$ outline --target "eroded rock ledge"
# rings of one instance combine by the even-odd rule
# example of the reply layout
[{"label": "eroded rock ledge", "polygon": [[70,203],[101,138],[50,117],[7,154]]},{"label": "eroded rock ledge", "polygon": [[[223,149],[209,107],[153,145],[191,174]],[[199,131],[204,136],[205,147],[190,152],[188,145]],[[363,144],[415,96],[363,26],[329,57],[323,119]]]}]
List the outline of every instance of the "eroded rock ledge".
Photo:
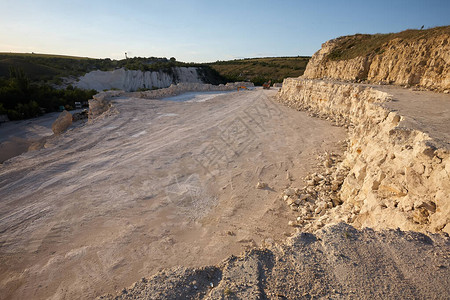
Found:
[{"label": "eroded rock ledge", "polygon": [[[321,184],[326,189],[334,190],[340,201],[330,202],[334,199],[315,199],[311,201],[328,203],[322,206],[327,209],[326,213],[311,211],[300,213],[295,225],[301,227],[310,222],[302,222],[303,219],[320,221],[319,226],[311,227],[316,229],[325,223],[330,223],[342,220],[351,223],[357,227],[370,227],[375,229],[390,228],[398,228],[405,230],[440,232],[450,232],[449,220],[450,216],[450,160],[448,147],[436,144],[428,135],[413,128],[403,128],[401,122],[402,116],[384,107],[383,104],[391,100],[391,95],[373,88],[354,84],[298,78],[290,78],[285,80],[277,97],[279,101],[295,109],[310,111],[313,115],[332,120],[338,125],[345,126],[349,129],[348,147],[341,162],[335,167],[335,171],[327,176],[342,176],[342,170],[347,170],[346,176],[333,188],[332,181],[340,178],[324,178],[321,183],[319,179],[314,184]],[[342,201],[342,205],[335,204]]]}]

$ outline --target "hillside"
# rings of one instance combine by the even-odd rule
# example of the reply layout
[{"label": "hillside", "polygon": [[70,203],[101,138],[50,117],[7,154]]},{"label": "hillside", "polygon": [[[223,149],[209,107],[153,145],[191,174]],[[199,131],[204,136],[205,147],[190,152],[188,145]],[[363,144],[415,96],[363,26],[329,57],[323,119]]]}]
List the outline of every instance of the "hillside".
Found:
[{"label": "hillside", "polygon": [[95,69],[105,69],[114,68],[113,60],[107,59],[97,59],[59,55],[41,54],[17,53],[0,53],[0,77],[8,78],[9,74],[9,70],[11,67],[21,69],[32,82],[41,82],[56,83],[60,82],[59,78],[69,76],[78,76]]},{"label": "hillside", "polygon": [[173,83],[184,82],[202,82],[216,85],[226,83],[225,79],[213,69],[206,65],[179,62],[174,58],[162,58],[150,57],[146,58],[136,57],[122,60],[100,59],[43,54],[9,53],[0,53],[0,115],[6,115],[9,120],[25,119],[35,117],[45,112],[60,111],[62,106],[68,109],[74,108],[74,102],[85,102],[95,94],[95,88],[99,91],[106,89],[124,89],[129,91],[167,87]]},{"label": "hillside", "polygon": [[201,69],[201,75],[204,82],[215,84],[224,83],[224,79],[206,65],[180,62],[173,58],[169,59],[165,58],[149,57],[136,57],[120,60],[112,60],[108,58],[102,59],[98,59],[57,55],[41,54],[13,53],[0,53],[0,77],[9,77],[9,70],[11,67],[21,69],[31,81],[37,82],[58,83],[62,82],[61,78],[64,77],[74,76],[78,77],[95,70],[110,71],[122,68],[129,70],[152,71],[161,71],[171,74],[174,67],[196,67]]},{"label": "hillside", "polygon": [[26,74],[31,81],[53,83],[60,84],[62,77],[74,76],[78,77],[95,70],[110,71],[122,68],[129,70],[152,71],[161,71],[172,74],[172,67],[196,67],[200,69],[200,75],[204,82],[214,84],[241,81],[251,81],[257,85],[262,85],[265,81],[280,82],[289,77],[297,77],[302,75],[310,58],[305,56],[293,57],[254,58],[226,61],[218,61],[214,63],[204,64],[178,62],[174,59],[151,57],[147,58],[137,57],[120,60],[102,59],[95,59],[83,57],[43,54],[11,53],[0,53],[0,77],[8,78],[10,67],[19,68]]},{"label": "hillside", "polygon": [[379,34],[372,35],[362,34],[341,37],[324,43],[319,51],[314,54],[305,72],[305,78],[315,79],[320,78],[328,78],[340,80],[359,81],[367,81],[372,83],[393,84],[400,85],[417,86],[431,90],[443,91],[450,89],[450,25],[423,30],[407,30],[399,33]]},{"label": "hillside", "polygon": [[220,61],[208,64],[210,66],[229,81],[251,81],[256,85],[262,85],[265,81],[272,80],[272,82],[282,82],[284,78],[301,76],[305,70],[310,57],[302,56],[296,57],[280,57],[258,58],[253,58],[225,61]]}]

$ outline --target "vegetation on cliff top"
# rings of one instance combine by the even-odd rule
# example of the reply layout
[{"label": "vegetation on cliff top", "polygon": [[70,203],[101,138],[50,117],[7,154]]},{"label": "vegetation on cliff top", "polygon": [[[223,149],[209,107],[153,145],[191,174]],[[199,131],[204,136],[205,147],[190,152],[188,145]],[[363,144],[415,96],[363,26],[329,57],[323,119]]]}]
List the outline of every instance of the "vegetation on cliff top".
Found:
[{"label": "vegetation on cliff top", "polygon": [[261,85],[268,80],[272,80],[272,82],[281,82],[288,77],[297,77],[303,75],[310,57],[302,56],[296,57],[279,57],[257,58],[242,59],[227,61],[216,61],[218,62],[207,64],[230,82],[239,81],[251,81],[256,85]]},{"label": "vegetation on cliff top", "polygon": [[333,50],[329,53],[328,58],[332,60],[348,60],[353,58],[379,54],[383,52],[383,47],[390,41],[394,39],[409,40],[417,40],[425,38],[431,38],[439,35],[446,34],[450,36],[450,26],[445,26],[422,30],[409,29],[398,33],[378,34],[371,35],[369,34],[358,34],[340,37],[334,40],[335,46]]}]

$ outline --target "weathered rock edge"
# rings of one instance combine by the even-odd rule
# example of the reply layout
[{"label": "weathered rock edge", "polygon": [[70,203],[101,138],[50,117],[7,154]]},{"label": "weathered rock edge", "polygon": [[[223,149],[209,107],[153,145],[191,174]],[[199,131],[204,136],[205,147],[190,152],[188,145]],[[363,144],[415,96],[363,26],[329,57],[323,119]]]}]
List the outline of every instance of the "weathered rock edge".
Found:
[{"label": "weathered rock edge", "polygon": [[132,92],[128,93],[121,90],[114,90],[101,92],[93,96],[93,99],[89,100],[89,121],[92,121],[101,116],[112,114],[117,112],[111,102],[112,99],[123,96],[148,99],[155,99],[175,96],[186,92],[219,91],[231,91],[236,89],[241,86],[250,87],[255,85],[251,82],[236,82],[230,83],[217,85],[198,83],[183,83],[173,84],[166,88],[137,92]]},{"label": "weathered rock edge", "polygon": [[119,294],[102,296],[97,299],[307,299],[325,297],[332,299],[442,299],[447,297],[450,292],[450,267],[449,263],[450,245],[448,236],[440,235],[427,235],[415,232],[405,232],[397,230],[388,230],[377,232],[367,228],[360,231],[345,223],[324,227],[315,234],[299,233],[288,239],[284,245],[273,244],[264,249],[253,249],[238,257],[231,256],[218,265],[200,268],[192,268],[178,267],[161,271],[148,279],[144,278]]},{"label": "weathered rock edge", "polygon": [[311,79],[325,78],[349,81],[367,81],[375,83],[417,86],[430,90],[443,91],[450,91],[450,26],[440,35],[417,39],[404,39],[396,38],[383,45],[377,53],[345,60],[332,60],[328,57],[335,49],[339,48],[339,40],[353,37],[343,37],[325,42],[320,50],[314,54],[308,64],[303,77]]},{"label": "weathered rock edge", "polygon": [[340,168],[350,170],[337,193],[344,205],[333,208],[335,220],[344,220],[359,228],[368,226],[375,229],[398,228],[405,230],[440,232],[450,233],[449,221],[450,217],[450,161],[448,147],[436,143],[426,134],[417,130],[402,127],[401,116],[381,105],[391,99],[390,94],[356,84],[298,78],[284,79],[283,86],[277,96],[278,101],[292,108],[310,111],[315,115],[332,120],[338,125],[349,127],[349,144]]}]

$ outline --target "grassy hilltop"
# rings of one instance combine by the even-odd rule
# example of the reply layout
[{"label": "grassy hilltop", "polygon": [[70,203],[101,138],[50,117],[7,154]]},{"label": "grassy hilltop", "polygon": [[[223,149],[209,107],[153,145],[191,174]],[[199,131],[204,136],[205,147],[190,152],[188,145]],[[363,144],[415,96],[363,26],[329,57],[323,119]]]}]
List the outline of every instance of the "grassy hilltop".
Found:
[{"label": "grassy hilltop", "polygon": [[305,70],[310,57],[302,56],[296,57],[279,57],[257,58],[242,59],[227,61],[216,61],[218,62],[207,64],[228,80],[229,81],[251,81],[256,85],[262,85],[265,81],[272,80],[272,82],[282,82],[284,78],[301,76]]},{"label": "grassy hilltop", "polygon": [[439,27],[436,27],[424,30],[410,29],[398,33],[376,34],[358,34],[340,37],[334,40],[336,44],[335,47],[331,53],[329,53],[328,58],[332,60],[348,60],[357,57],[369,56],[383,53],[388,42],[395,39],[406,41],[416,41],[422,39],[429,39],[444,34],[450,35],[450,26],[443,26]]}]

